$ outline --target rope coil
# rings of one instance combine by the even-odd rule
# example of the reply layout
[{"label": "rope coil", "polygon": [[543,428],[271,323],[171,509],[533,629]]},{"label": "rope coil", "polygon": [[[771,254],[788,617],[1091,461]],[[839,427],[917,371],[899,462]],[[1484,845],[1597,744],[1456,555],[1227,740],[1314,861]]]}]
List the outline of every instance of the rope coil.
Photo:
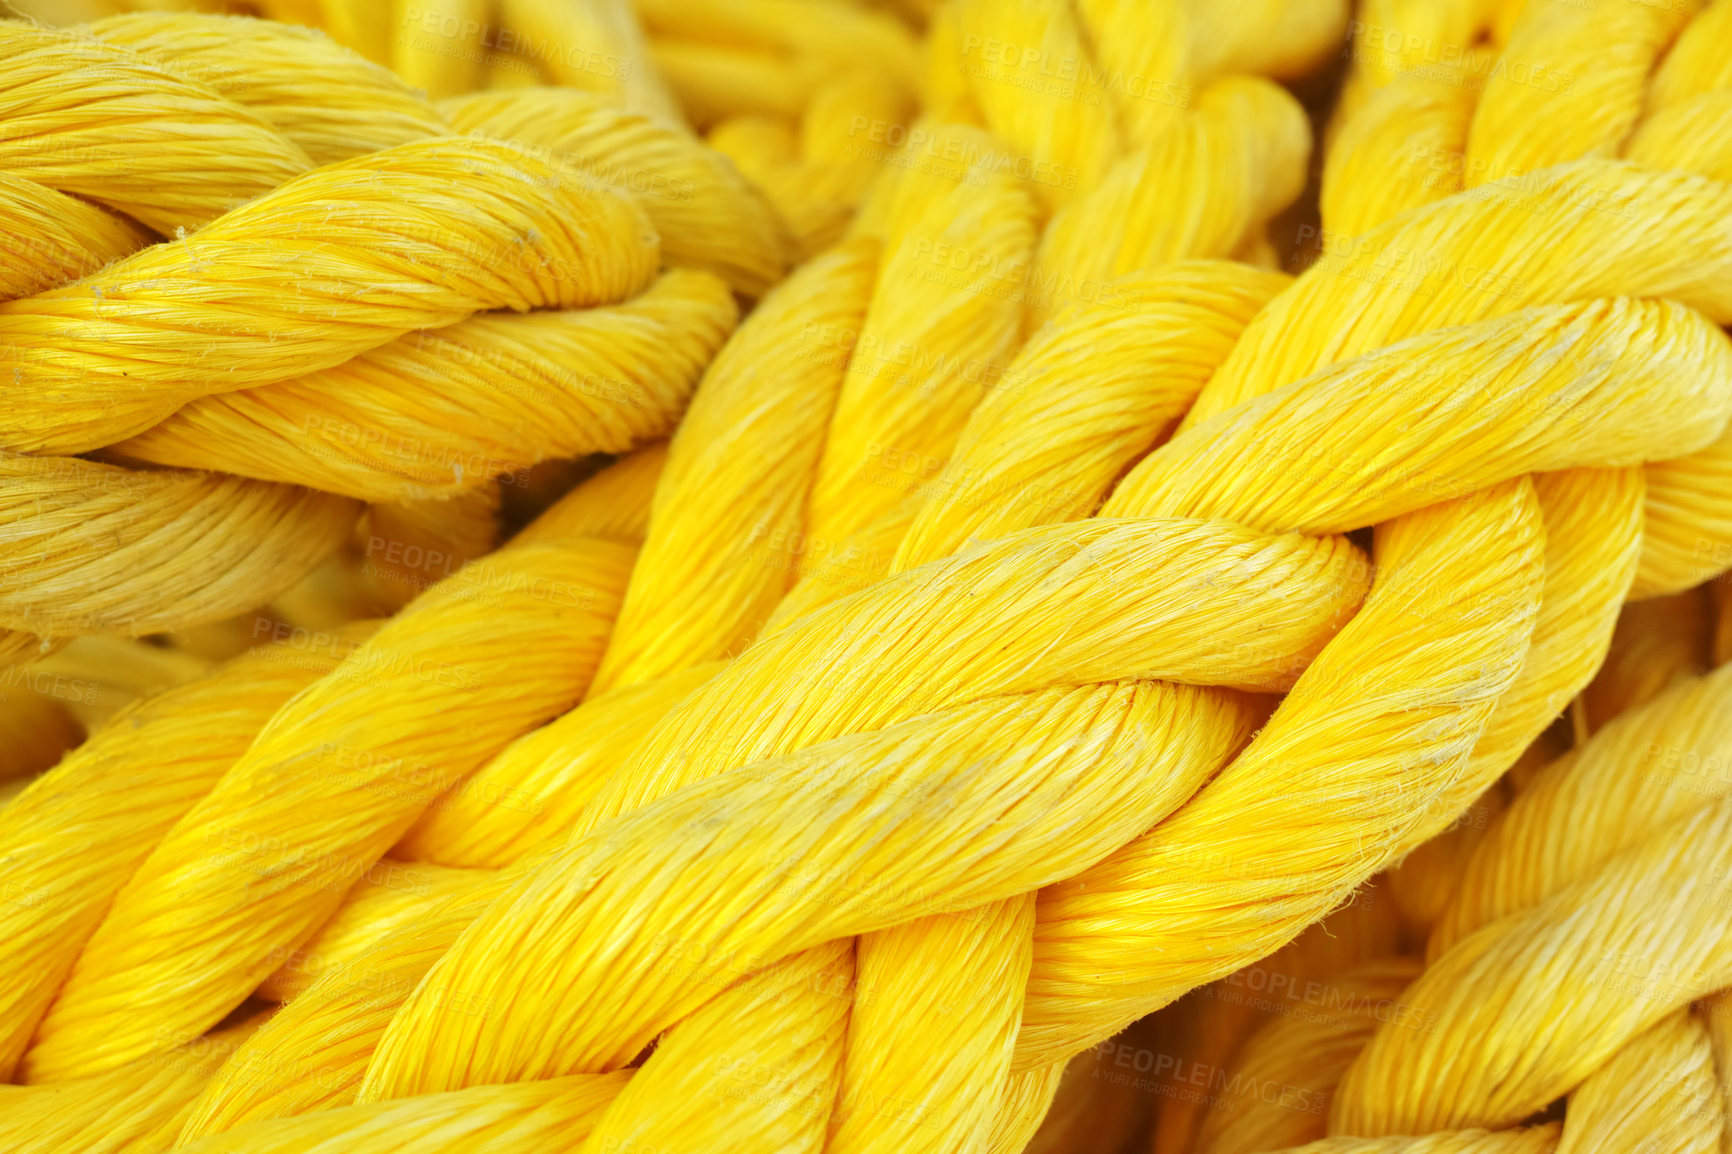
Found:
[{"label": "rope coil", "polygon": [[[76,30],[0,26],[0,200],[17,258],[0,271],[0,629],[6,668],[95,632],[150,635],[228,621],[230,659],[78,736],[64,709],[6,703],[33,735],[15,773],[70,751],[0,808],[4,907],[0,1130],[18,1149],[786,1151],[1060,1151],[1150,1142],[1152,1151],[1541,1151],[1713,1147],[1727,1134],[1725,1017],[1695,1003],[1725,989],[1724,573],[1732,569],[1728,4],[1438,2],[950,0],[935,5],[731,0],[265,5],[329,33],[229,16],[118,14]],[[1322,986],[1350,1008],[1287,1019],[1222,995],[1257,972]],[[1112,1078],[1116,1047],[1152,1054],[1150,1084],[1199,1075],[1233,1090],[1183,1099]],[[1339,99],[1319,74],[1344,54]]]}]

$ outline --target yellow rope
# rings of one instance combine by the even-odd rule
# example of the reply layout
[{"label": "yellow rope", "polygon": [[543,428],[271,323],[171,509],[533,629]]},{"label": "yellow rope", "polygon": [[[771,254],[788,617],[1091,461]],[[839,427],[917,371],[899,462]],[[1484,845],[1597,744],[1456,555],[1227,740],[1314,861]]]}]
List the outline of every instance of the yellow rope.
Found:
[{"label": "yellow rope", "polygon": [[0,1144],[27,1150],[798,1152],[1478,1154],[1717,1148],[1732,1133],[1726,911],[1732,440],[1732,3],[1346,0],[636,0],[268,0],[269,21],[176,13],[115,14],[75,29],[0,23],[0,675],[0,999]]},{"label": "yellow rope", "polygon": [[[140,431],[196,397],[264,384],[342,363],[417,328],[436,328],[488,308],[577,307],[623,299],[646,285],[656,265],[656,235],[632,200],[493,142],[436,139],[404,145],[317,170],[237,209],[184,240],[154,246],[107,268],[90,281],[0,305],[0,333],[8,342],[16,381],[3,432],[10,447],[40,452],[90,449]],[[177,323],[199,334],[197,341],[164,340],[176,327],[173,302],[207,302]],[[465,219],[461,231],[420,223],[428,219]],[[492,187],[495,199],[474,200],[481,187]],[[73,411],[59,397],[79,397]]]},{"label": "yellow rope", "polygon": [[165,1148],[174,1142],[194,1099],[212,1072],[233,1056],[238,1046],[258,1028],[263,1017],[256,1015],[239,1025],[219,1030],[192,1043],[147,1056],[103,1074],[53,1086],[0,1088],[0,1135],[8,1149],[35,1154],[72,1150],[115,1152]]},{"label": "yellow rope", "polygon": [[544,459],[598,452],[620,452],[670,432],[699,376],[732,327],[736,308],[724,285],[703,273],[676,269],[625,303],[601,308],[480,315],[440,329],[416,332],[325,370],[270,385],[200,398],[111,450],[121,458],[293,483],[375,502],[441,497],[474,487],[499,474],[513,475]]},{"label": "yellow rope", "polygon": [[361,1106],[242,1128],[183,1147],[209,1154],[219,1151],[275,1152],[293,1154],[354,1148],[354,1144],[379,1144],[407,1154],[435,1154],[461,1144],[479,1149],[504,1142],[537,1149],[580,1140],[592,1130],[603,1109],[619,1094],[627,1079],[622,1073],[480,1087],[407,1104],[391,1103]]},{"label": "yellow rope", "polygon": [[1212,1104],[1200,1127],[1196,1148],[1206,1154],[1246,1154],[1295,1146],[1324,1137],[1329,1106],[1337,1082],[1381,1023],[1405,1011],[1401,996],[1422,968],[1414,959],[1384,958],[1331,978],[1322,989],[1310,992],[1316,1008],[1309,1014],[1275,1019],[1244,1043],[1233,1060],[1227,1094],[1219,1104]]},{"label": "yellow rope", "polygon": [[4,950],[9,970],[25,981],[5,989],[7,1027],[0,1055],[9,1074],[24,1053],[37,1024],[111,902],[160,841],[236,762],[260,729],[286,700],[330,671],[365,631],[350,630],[268,648],[224,666],[210,677],[157,695],[123,712],[5,808],[0,837],[9,866],[8,884],[30,900],[8,904]]},{"label": "yellow rope", "polygon": [[[143,13],[113,17],[90,24],[89,31],[103,42],[132,49],[169,71],[215,90],[225,98],[254,112],[301,148],[314,165],[324,165],[450,131],[446,123],[427,101],[389,70],[364,61],[324,37],[290,25],[234,18],[205,18]],[[317,77],[317,94],[308,92],[308,80]]]},{"label": "yellow rope", "polygon": [[1571,1094],[1568,1119],[1558,1149],[1563,1152],[1633,1148],[1645,1143],[1681,1150],[1711,1150],[1719,1148],[1725,1125],[1725,1109],[1715,1068],[1715,1059],[1707,1029],[1690,1011],[1679,1011],[1635,1038]]},{"label": "yellow rope", "polygon": [[[1661,830],[1605,864],[1603,868],[1523,912],[1497,921],[1458,942],[1430,965],[1406,996],[1416,1011],[1437,1016],[1435,1031],[1380,1030],[1349,1071],[1332,1111],[1332,1129],[1374,1135],[1480,1125],[1508,1127],[1580,1083],[1638,1034],[1691,1001],[1732,983],[1725,961],[1726,908],[1717,898],[1732,807],[1716,802]],[[1433,1062],[1424,1089],[1393,1073],[1392,1066]],[[1554,1005],[1568,1006],[1567,1013],[1547,1012]],[[1432,1092],[1433,1078],[1449,1092]]]}]

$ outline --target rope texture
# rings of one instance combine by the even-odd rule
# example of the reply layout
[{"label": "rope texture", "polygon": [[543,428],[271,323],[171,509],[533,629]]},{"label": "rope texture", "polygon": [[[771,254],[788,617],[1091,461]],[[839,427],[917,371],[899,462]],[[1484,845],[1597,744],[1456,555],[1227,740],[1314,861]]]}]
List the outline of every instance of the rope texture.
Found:
[{"label": "rope texture", "polygon": [[[0,194],[24,261],[1,280],[0,337],[12,362],[0,424],[0,653],[19,667],[81,633],[160,633],[278,605],[350,623],[251,650],[117,714],[0,809],[5,929],[2,1131],[18,1149],[681,1151],[1021,1151],[1131,1138],[1144,1106],[1103,1074],[1129,1037],[1234,1089],[1159,1110],[1152,1149],[1463,1152],[1714,1148],[1727,1132],[1725,1015],[1692,1004],[1726,987],[1728,828],[1724,593],[1695,588],[1732,568],[1732,275],[1728,5],[1367,0],[1362,4],[965,0],[915,7],[925,32],[846,0],[527,1],[484,6],[447,0],[401,13],[335,3],[264,9],[329,31],[234,18],[124,14],[72,31],[0,25]],[[1323,147],[1316,261],[1289,278],[1271,238],[1312,166],[1313,122],[1287,87],[1319,74],[1346,36],[1350,61]],[[621,454],[494,551],[511,478],[590,453]],[[1274,1019],[1222,993],[1260,973],[1329,990],[1329,1014]],[[66,719],[33,704],[24,769],[78,742]]]}]

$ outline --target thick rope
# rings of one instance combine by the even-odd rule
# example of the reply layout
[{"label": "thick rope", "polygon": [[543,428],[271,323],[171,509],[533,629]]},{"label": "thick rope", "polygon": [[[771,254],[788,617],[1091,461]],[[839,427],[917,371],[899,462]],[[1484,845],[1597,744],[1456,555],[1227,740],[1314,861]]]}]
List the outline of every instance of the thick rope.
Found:
[{"label": "thick rope", "polygon": [[[14,948],[53,953],[42,979],[19,983],[18,1075],[116,1102],[253,996],[291,1000],[138,1117],[203,1149],[444,1148],[993,1150],[1127,1138],[1142,1107],[1102,1078],[1104,1042],[1137,1019],[1273,953],[1324,980],[1366,960],[1435,1031],[1370,1020],[1249,1035],[1250,1018],[1193,1008],[1151,1027],[1249,1077],[1335,1097],[1326,1120],[1230,1107],[1157,1124],[1174,1149],[1526,1150],[1614,1148],[1656,1132],[1699,1147],[1726,1127],[1713,1024],[1684,1008],[1721,988],[1723,790],[1630,769],[1635,746],[1720,758],[1701,583],[1732,568],[1723,460],[1731,408],[1722,5],[1365,4],[1324,170],[1322,260],[1292,283],[1272,272],[1271,220],[1301,194],[1312,130],[1280,80],[1315,70],[1346,23],[1345,6],[954,0],[929,14],[924,119],[908,123],[920,69],[894,20],[828,0],[817,13],[766,0],[642,5],[646,35],[619,2],[511,2],[502,18],[530,39],[485,59],[393,43],[382,19],[328,2],[315,19],[440,94],[461,94],[518,60],[588,93],[467,94],[436,107],[325,41],[241,21],[123,16],[76,35],[15,28],[16,216],[43,260],[0,310],[15,366],[0,438],[18,464],[1,651],[23,658],[87,631],[153,632],[253,609],[329,555],[339,618],[368,603],[402,611],[290,700],[250,707],[180,788],[154,764],[138,771],[165,798],[137,828],[97,810],[95,785],[31,787],[5,811],[68,932],[26,913]],[[552,459],[668,437],[580,487],[505,548],[447,576],[404,556],[477,557],[496,542],[505,479]],[[1383,937],[1307,960],[1304,931],[1422,844],[1390,881],[1409,931],[1432,939],[1423,973]],[[199,693],[245,692],[251,657],[157,701],[165,736],[194,723]],[[151,747],[113,727],[44,780],[88,778]],[[1558,93],[1516,79],[1512,63],[1561,59],[1576,82]],[[238,161],[195,171],[186,126],[228,141]],[[149,154],[162,178],[104,180],[117,148]],[[536,53],[536,40],[596,49],[615,72]],[[60,810],[98,821],[100,854],[63,835]],[[433,25],[487,21],[481,4],[429,4]],[[1433,842],[1483,795],[1490,829]],[[1463,51],[1429,74],[1416,25]],[[357,559],[354,499],[371,502],[359,532],[401,556]],[[1417,123],[1430,164],[1389,160]],[[1564,1125],[1519,1125],[1565,1094]],[[337,452],[318,444],[332,421],[360,432]],[[324,101],[284,78],[330,72]],[[1371,560],[1343,535],[1374,529]],[[233,74],[257,54],[258,91]]]}]

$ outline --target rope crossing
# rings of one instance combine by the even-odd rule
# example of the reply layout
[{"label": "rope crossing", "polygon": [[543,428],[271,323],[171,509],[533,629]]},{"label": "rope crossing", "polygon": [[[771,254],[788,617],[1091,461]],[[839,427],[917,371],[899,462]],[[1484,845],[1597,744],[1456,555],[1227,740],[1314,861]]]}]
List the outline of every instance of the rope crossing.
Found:
[{"label": "rope crossing", "polygon": [[0,21],[0,1074],[0,1149],[30,1151],[938,1154],[1148,1150],[1153,1154],[1563,1154],[1718,1150],[1732,1139],[1732,671],[1732,0],[636,0],[259,3],[259,18],[119,10],[71,27]]}]

